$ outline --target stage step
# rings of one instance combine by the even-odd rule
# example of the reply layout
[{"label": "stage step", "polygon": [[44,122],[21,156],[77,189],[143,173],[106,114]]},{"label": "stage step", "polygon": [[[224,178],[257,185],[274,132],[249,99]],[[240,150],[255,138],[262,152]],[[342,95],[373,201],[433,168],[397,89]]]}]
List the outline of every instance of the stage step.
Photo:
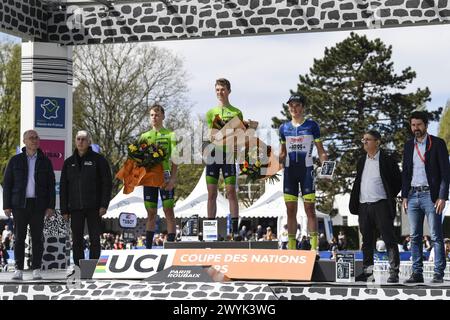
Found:
[{"label": "stage step", "polygon": [[182,241],[180,242],[164,242],[164,249],[207,249],[205,248],[214,249],[278,249],[278,241],[215,241],[208,242],[202,241]]}]

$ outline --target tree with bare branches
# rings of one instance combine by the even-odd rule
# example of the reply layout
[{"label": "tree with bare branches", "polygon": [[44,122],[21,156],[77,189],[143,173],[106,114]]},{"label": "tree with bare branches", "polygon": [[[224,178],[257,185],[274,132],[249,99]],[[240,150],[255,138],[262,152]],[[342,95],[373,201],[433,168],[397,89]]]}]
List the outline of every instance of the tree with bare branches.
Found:
[{"label": "tree with bare branches", "polygon": [[[74,49],[74,94],[73,98],[74,112],[74,132],[80,129],[87,129],[92,133],[94,142],[100,146],[102,152],[110,163],[114,175],[119,169],[127,157],[127,147],[129,143],[149,128],[148,107],[155,103],[159,103],[165,107],[167,116],[165,126],[172,129],[185,127],[190,125],[189,105],[187,101],[187,76],[181,59],[173,54],[168,50],[149,45],[116,44],[112,45],[81,46]],[[113,185],[113,193],[117,192],[120,187],[120,181],[114,178]]]}]

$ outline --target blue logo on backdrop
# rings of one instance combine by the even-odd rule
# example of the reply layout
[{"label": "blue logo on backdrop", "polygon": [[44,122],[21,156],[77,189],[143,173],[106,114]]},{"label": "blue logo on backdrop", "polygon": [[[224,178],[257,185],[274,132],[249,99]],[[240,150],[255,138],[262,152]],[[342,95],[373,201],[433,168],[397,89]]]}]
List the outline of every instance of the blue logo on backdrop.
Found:
[{"label": "blue logo on backdrop", "polygon": [[65,128],[65,98],[45,97],[38,97],[38,95],[35,99],[35,127],[54,128]]}]

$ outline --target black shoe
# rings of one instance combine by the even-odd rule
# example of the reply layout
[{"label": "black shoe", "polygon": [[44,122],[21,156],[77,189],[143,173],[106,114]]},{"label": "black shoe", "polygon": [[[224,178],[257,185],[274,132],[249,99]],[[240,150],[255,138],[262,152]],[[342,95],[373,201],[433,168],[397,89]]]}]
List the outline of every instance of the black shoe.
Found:
[{"label": "black shoe", "polygon": [[438,274],[434,274],[433,279],[432,278],[431,283],[437,283],[435,284],[443,283],[444,281],[443,276],[442,276]]},{"label": "black shoe", "polygon": [[387,280],[387,283],[398,283],[399,281],[399,276],[396,274],[391,274]]},{"label": "black shoe", "polygon": [[422,274],[414,273],[410,276],[410,278],[404,281],[405,284],[409,284],[424,283],[424,279]]},{"label": "black shoe", "polygon": [[369,274],[363,273],[361,274],[355,278],[355,281],[358,282],[368,282],[369,278],[371,282],[374,282],[375,280],[373,276],[373,274]]}]

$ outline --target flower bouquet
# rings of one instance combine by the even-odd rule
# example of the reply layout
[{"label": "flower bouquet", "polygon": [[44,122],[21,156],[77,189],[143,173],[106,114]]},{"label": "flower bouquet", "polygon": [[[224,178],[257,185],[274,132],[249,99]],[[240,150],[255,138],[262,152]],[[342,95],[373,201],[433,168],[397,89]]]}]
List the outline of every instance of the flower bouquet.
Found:
[{"label": "flower bouquet", "polygon": [[[242,142],[245,141],[246,132],[249,122],[256,128],[257,126],[257,122],[252,121],[243,121],[237,116],[227,121],[222,119],[219,114],[216,114],[213,121],[212,126],[210,133],[210,140],[203,142],[202,147],[202,154],[204,154],[206,149],[212,150],[216,146],[223,146],[226,150],[230,151],[234,150],[234,155],[236,155],[238,151],[237,150],[242,146]],[[209,148],[214,147],[211,149]]]},{"label": "flower bouquet", "polygon": [[[245,150],[245,159],[243,163],[239,164],[241,176],[247,176],[246,183],[252,183],[260,179],[269,179],[269,182],[273,183],[279,180],[279,175],[276,173],[279,169],[279,164],[277,161],[278,167],[273,160],[273,157],[271,147],[262,143]],[[275,164],[276,170],[272,168]]]},{"label": "flower bouquet", "polygon": [[162,164],[168,152],[158,144],[148,144],[137,141],[129,145],[127,149],[128,153],[128,158],[122,167],[116,175],[118,179],[123,180],[124,186],[124,194],[130,194],[134,189],[134,187],[141,185],[146,186],[161,187],[164,182],[164,173]]},{"label": "flower bouquet", "polygon": [[128,158],[136,162],[138,167],[144,167],[150,169],[156,165],[162,163],[167,154],[166,150],[158,144],[149,144],[136,142],[129,145],[127,151],[128,149]]},{"label": "flower bouquet", "polygon": [[234,150],[234,157],[240,165],[240,175],[247,175],[247,182],[253,182],[260,179],[268,179],[272,182],[279,181],[278,172],[281,168],[279,161],[273,154],[270,146],[268,146],[261,140],[257,136],[255,131],[258,126],[258,122],[250,120],[243,121],[236,117],[226,122],[221,119],[219,115],[216,115],[213,121],[213,129],[219,130],[214,136],[212,141],[216,145],[223,145],[228,147],[228,150]]},{"label": "flower bouquet", "polygon": [[[213,121],[212,128],[218,130],[214,135],[212,140],[214,144],[219,145],[226,145],[230,141],[240,136],[247,135],[253,135],[254,130],[257,128],[258,122],[250,120],[246,121],[243,121],[237,116],[225,122],[219,115],[215,115],[215,117]],[[247,130],[252,128],[253,130]],[[250,131],[247,133],[246,131]]]},{"label": "flower bouquet", "polygon": [[214,129],[221,130],[226,124],[226,122],[219,116],[221,115],[216,114],[214,119],[213,121],[212,128]]}]

